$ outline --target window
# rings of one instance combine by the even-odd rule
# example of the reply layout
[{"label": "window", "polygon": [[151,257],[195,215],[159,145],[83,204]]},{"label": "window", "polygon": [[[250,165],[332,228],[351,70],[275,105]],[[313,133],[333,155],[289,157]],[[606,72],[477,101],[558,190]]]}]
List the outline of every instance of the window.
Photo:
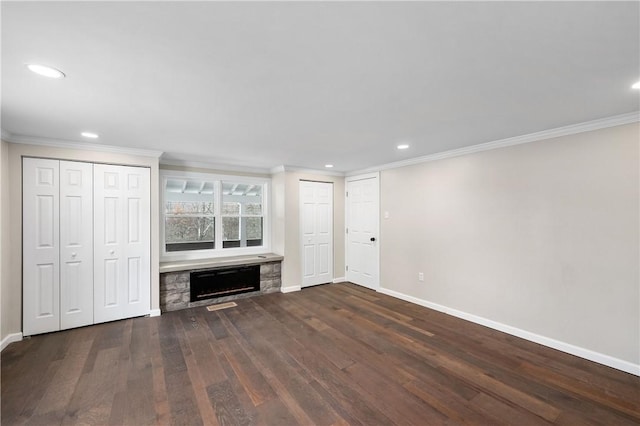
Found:
[{"label": "window", "polygon": [[255,179],[210,175],[197,173],[161,171],[163,200],[162,257],[166,259],[191,259],[239,254],[247,254],[265,252],[269,250],[267,229],[268,217],[265,213],[268,179]]},{"label": "window", "polygon": [[165,190],[165,208],[164,212],[165,226],[165,246],[167,252],[211,249],[215,249],[215,209],[214,182],[190,180],[167,179]]},{"label": "window", "polygon": [[232,182],[222,182],[222,217],[223,239],[223,248],[242,247],[262,246],[263,240],[263,230],[262,185],[245,184]]}]

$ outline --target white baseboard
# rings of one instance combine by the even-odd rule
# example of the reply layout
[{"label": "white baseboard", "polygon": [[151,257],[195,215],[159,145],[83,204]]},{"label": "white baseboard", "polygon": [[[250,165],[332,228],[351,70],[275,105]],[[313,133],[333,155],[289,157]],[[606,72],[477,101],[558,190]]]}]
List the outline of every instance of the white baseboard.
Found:
[{"label": "white baseboard", "polygon": [[335,278],[331,281],[334,283],[341,283],[346,281],[346,277],[337,277],[339,278]]},{"label": "white baseboard", "polygon": [[161,316],[161,310],[159,309],[151,309],[149,313],[149,316],[152,317],[157,317]]},{"label": "white baseboard", "polygon": [[7,335],[0,343],[0,351],[4,350],[9,344],[23,340],[23,336],[21,332],[19,333],[12,333]]},{"label": "white baseboard", "polygon": [[518,337],[564,352],[592,361],[638,376],[640,376],[640,364],[636,364],[564,342],[560,341],[488,319],[431,302],[395,291],[379,287],[378,292],[435,310],[487,327]]},{"label": "white baseboard", "polygon": [[301,290],[301,286],[299,285],[297,286],[295,286],[281,287],[280,291],[283,293],[287,293],[299,291]]}]

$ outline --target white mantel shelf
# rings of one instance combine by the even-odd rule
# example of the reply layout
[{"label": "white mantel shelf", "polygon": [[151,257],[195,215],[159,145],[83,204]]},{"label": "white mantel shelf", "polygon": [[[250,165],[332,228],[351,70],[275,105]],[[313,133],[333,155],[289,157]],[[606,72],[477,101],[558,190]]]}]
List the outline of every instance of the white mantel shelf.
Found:
[{"label": "white mantel shelf", "polygon": [[277,261],[282,261],[284,257],[274,253],[265,253],[267,254],[238,256],[193,260],[164,262],[160,262],[159,273],[165,273],[192,270],[241,265],[250,265],[259,264]]}]

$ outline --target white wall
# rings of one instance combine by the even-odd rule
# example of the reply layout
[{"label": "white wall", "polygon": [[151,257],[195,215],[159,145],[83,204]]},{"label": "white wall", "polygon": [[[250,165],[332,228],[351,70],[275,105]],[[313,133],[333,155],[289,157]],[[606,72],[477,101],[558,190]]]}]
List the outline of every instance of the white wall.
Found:
[{"label": "white wall", "polygon": [[245,172],[226,170],[221,169],[185,166],[176,165],[168,164],[160,164],[159,166],[160,170],[169,170],[189,172],[202,173],[233,176],[255,177],[264,178],[268,178],[272,176],[267,173]]},{"label": "white wall", "polygon": [[283,172],[272,174],[271,189],[272,187],[271,198],[272,250],[273,252],[284,256],[285,252],[286,218],[286,203],[285,180],[285,173]]},{"label": "white wall", "polygon": [[0,141],[0,340],[4,340],[9,333],[7,326],[8,322],[4,315],[9,311],[3,308],[3,298],[2,293],[5,285],[9,286],[9,269],[10,261],[7,253],[10,246],[10,233],[9,198],[9,187],[8,144],[4,141]]},{"label": "white wall", "polygon": [[[390,219],[381,219],[381,286],[396,292],[563,342],[636,365],[640,364],[639,217],[639,144],[640,128],[638,123],[383,171],[381,175],[381,210],[390,212]],[[424,272],[425,282],[418,282],[418,272]]]},{"label": "white wall", "polygon": [[10,224],[6,225],[3,222],[2,233],[3,245],[11,247],[11,252],[3,257],[3,262],[7,259],[9,264],[7,277],[3,263],[1,289],[2,317],[2,340],[13,333],[22,333],[22,234],[22,185],[22,157],[27,156],[57,159],[149,167],[151,172],[151,310],[159,310],[159,233],[158,158],[92,151],[8,143],[8,176],[4,175],[5,166],[2,173],[3,218],[5,211],[5,194],[8,189],[8,208],[10,216]]}]

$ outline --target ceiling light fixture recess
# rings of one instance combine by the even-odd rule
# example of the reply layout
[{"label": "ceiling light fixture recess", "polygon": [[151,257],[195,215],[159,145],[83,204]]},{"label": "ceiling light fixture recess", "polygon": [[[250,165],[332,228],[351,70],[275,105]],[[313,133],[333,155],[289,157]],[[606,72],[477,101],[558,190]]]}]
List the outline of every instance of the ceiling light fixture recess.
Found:
[{"label": "ceiling light fixture recess", "polygon": [[640,81],[636,83],[631,86],[634,89],[640,89]]},{"label": "ceiling light fixture recess", "polygon": [[407,144],[399,144],[401,145],[397,145],[397,149],[400,150],[408,149],[409,147],[409,145]]},{"label": "ceiling light fixture recess", "polygon": [[80,134],[84,137],[93,139],[97,139],[99,136],[98,134],[90,132],[83,132]]},{"label": "ceiling light fixture recess", "polygon": [[35,73],[49,78],[59,79],[65,77],[65,74],[61,71],[52,67],[47,66],[39,64],[26,64],[27,68],[31,71]]},{"label": "ceiling light fixture recess", "polygon": [[325,168],[332,168],[334,167],[333,164],[327,164],[326,163]]}]

